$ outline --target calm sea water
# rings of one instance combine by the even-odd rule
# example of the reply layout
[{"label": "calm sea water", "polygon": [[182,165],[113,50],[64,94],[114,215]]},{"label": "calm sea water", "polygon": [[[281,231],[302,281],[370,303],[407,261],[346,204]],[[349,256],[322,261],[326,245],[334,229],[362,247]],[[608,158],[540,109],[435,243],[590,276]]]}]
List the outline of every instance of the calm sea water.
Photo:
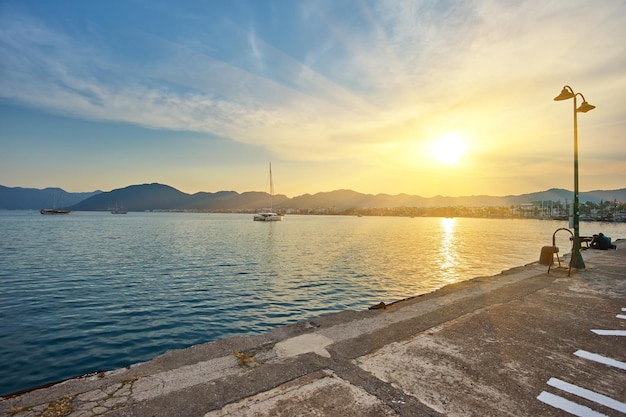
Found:
[{"label": "calm sea water", "polygon": [[[44,216],[32,211],[0,211],[0,395],[85,373],[117,368],[150,359],[166,351],[231,336],[261,332],[276,326],[347,309],[362,310],[381,301],[388,302],[431,291],[450,283],[490,274],[538,260],[541,247],[551,243],[552,233],[566,222],[528,220],[314,216],[286,216],[282,223],[253,222],[251,215],[221,214],[145,213],[114,215],[107,213],[75,212],[67,216]],[[612,238],[626,237],[626,224],[582,223],[581,235],[603,232]],[[571,248],[563,233],[560,248]]]}]

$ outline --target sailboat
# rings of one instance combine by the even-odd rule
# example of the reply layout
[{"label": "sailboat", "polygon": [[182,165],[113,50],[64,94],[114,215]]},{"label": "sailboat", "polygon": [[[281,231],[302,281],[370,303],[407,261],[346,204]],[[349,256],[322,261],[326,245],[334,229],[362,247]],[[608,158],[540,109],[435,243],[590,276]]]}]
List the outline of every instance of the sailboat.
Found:
[{"label": "sailboat", "polygon": [[116,205],[116,207],[110,211],[112,215],[113,214],[127,214],[127,211],[123,209],[123,200],[122,203],[120,207],[117,206],[117,202]]},{"label": "sailboat", "polygon": [[[53,193],[53,208],[42,208],[39,212],[43,215],[61,215],[70,214],[71,211],[66,209],[57,209],[56,206],[56,200]],[[61,191],[61,194],[60,199],[62,199],[62,195],[63,191]]]},{"label": "sailboat", "polygon": [[274,192],[273,183],[271,164],[269,165],[270,183],[270,209],[267,211],[263,211],[255,214],[253,220],[256,221],[283,221],[283,216],[277,213],[273,212],[273,196]]}]

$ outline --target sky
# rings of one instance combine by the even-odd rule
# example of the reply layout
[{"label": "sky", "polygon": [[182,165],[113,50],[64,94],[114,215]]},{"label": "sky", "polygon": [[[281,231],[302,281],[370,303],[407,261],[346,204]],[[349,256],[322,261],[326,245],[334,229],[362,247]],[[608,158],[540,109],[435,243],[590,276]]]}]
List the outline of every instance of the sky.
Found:
[{"label": "sky", "polygon": [[0,185],[33,188],[60,187],[70,192],[107,191],[141,183],[164,183],[187,193],[227,191],[268,191],[268,166],[271,161],[275,193],[290,196],[344,189],[370,194],[407,194],[425,196],[514,195],[556,188],[574,189],[574,100],[553,101],[565,85],[597,108],[578,115],[579,191],[626,188],[626,0],[438,0],[179,0],[54,0],[0,0]]}]

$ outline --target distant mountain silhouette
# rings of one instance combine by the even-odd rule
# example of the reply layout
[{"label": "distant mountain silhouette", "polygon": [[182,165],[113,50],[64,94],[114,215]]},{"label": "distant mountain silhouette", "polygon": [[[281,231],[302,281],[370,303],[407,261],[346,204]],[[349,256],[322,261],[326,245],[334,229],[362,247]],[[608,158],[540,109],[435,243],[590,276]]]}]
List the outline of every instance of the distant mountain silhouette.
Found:
[{"label": "distant mountain silhouette", "polygon": [[[350,190],[342,190],[295,197],[288,202],[278,205],[279,208],[306,208],[333,207],[340,211],[356,208],[376,208],[417,207],[443,207],[464,206],[471,207],[494,206],[517,206],[521,204],[544,201],[564,202],[573,200],[573,192],[567,190],[554,188],[549,190],[527,194],[503,196],[467,196],[455,197],[437,196],[429,198],[404,194],[395,195],[381,194],[374,195],[358,193]],[[626,188],[617,190],[602,190],[580,193],[580,203],[588,201],[596,203],[615,200],[626,203]]]},{"label": "distant mountain silhouette", "polygon": [[[101,211],[120,206],[129,211],[162,210],[235,211],[251,211],[269,208],[269,194],[262,192],[249,192],[239,193],[234,191],[204,192],[188,194],[167,185],[154,183],[152,184],[134,185],[106,192],[96,191],[89,193],[68,193],[58,188],[48,188],[43,190],[19,188],[0,187],[0,209],[37,209],[53,206],[53,199],[62,196],[62,206],[77,211]],[[276,194],[273,198],[273,208],[277,210],[289,210],[331,208],[338,212],[354,209],[412,207],[447,207],[460,206],[473,207],[496,206],[517,206],[521,204],[543,201],[564,202],[573,200],[573,192],[555,188],[544,191],[527,194],[503,196],[499,197],[486,195],[453,197],[439,196],[428,198],[404,194],[393,195],[383,194],[364,194],[349,190],[339,190],[314,194],[306,194],[292,198]],[[626,202],[626,188],[615,190],[599,190],[581,193],[580,198],[581,203],[588,202],[613,201]]]},{"label": "distant mountain silhouette", "polygon": [[183,202],[192,197],[170,186],[153,183],[153,184],[136,185],[101,193],[97,195],[86,199],[70,207],[71,210],[80,211],[97,211],[108,210],[113,207],[120,206],[129,211],[142,211],[146,209],[152,209],[171,210],[179,208]]},{"label": "distant mountain silhouette", "polygon": [[16,187],[11,188],[0,185],[0,209],[16,210],[33,209],[38,210],[42,208],[66,208],[74,205],[88,198],[101,193],[100,191],[73,193],[64,191],[60,188],[50,188],[40,189]]},{"label": "distant mountain silhouette", "polygon": [[[81,211],[91,211],[106,210],[117,205],[123,205],[124,209],[131,211],[160,210],[190,210],[207,211],[260,209],[269,205],[269,194],[259,192],[247,192],[242,194],[232,191],[222,191],[214,193],[201,192],[190,195],[182,192],[170,186],[154,183],[153,184],[135,185],[102,193],[96,196],[86,199],[71,207],[72,210]],[[274,196],[274,201],[278,203],[289,199],[285,195]]]}]

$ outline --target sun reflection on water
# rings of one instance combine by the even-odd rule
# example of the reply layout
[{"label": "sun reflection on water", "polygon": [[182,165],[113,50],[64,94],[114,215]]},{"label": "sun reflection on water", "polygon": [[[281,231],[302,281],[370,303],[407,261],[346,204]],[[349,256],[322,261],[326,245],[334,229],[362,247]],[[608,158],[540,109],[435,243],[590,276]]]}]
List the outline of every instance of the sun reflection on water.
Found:
[{"label": "sun reflection on water", "polygon": [[450,283],[457,281],[456,273],[456,269],[459,265],[459,254],[457,250],[456,239],[456,218],[442,218],[440,224],[442,237],[439,255],[439,261],[441,272],[445,282]]}]

